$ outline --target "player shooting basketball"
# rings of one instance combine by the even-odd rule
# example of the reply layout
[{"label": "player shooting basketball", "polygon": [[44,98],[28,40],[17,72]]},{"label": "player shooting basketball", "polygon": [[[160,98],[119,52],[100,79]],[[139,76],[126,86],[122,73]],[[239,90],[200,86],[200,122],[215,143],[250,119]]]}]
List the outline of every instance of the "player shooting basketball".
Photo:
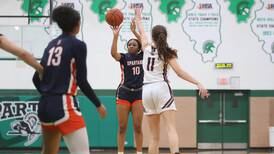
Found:
[{"label": "player shooting basketball", "polygon": [[118,154],[124,154],[124,146],[127,127],[130,111],[132,114],[133,120],[134,132],[136,147],[137,154],[142,154],[142,145],[143,141],[142,124],[143,115],[142,96],[143,74],[144,74],[142,66],[143,57],[143,53],[141,49],[140,37],[136,30],[135,20],[132,20],[131,25],[131,32],[135,35],[137,39],[130,39],[127,43],[127,53],[118,52],[117,46],[119,34],[121,27],[117,26],[112,28],[113,32],[113,39],[111,51],[111,54],[114,59],[120,63],[121,73],[122,78],[119,86],[117,89],[116,95],[117,101],[116,100],[117,108],[117,112],[119,125],[118,138]]}]

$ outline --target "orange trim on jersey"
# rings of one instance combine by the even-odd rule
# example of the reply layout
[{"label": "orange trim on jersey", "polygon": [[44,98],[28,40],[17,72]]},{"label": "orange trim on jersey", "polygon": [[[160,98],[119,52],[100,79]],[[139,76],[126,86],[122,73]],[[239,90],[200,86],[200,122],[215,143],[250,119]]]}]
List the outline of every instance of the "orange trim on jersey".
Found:
[{"label": "orange trim on jersey", "polygon": [[72,84],[73,82],[71,92],[73,95],[76,95],[77,91],[77,87],[76,76],[76,65],[75,60],[72,65],[72,73],[73,79]]},{"label": "orange trim on jersey", "polygon": [[84,120],[82,116],[76,114],[76,112],[73,106],[73,97],[69,95],[66,95],[66,99],[67,109],[69,115],[69,119],[62,123],[57,125],[43,125],[42,123],[42,128],[47,131],[59,130],[62,134],[62,135],[66,135],[71,133],[77,130],[86,126]]},{"label": "orange trim on jersey", "polygon": [[75,96],[77,92],[77,88],[76,73],[76,66],[75,59],[73,59],[71,60],[70,69],[71,72],[70,77],[70,81],[69,85],[68,94],[71,95]]},{"label": "orange trim on jersey", "polygon": [[116,102],[116,104],[127,105],[127,106],[131,106],[131,103],[130,102],[126,100],[118,99]]},{"label": "orange trim on jersey", "polygon": [[58,130],[56,126],[52,125],[42,125],[44,124],[41,125],[43,130],[50,131],[54,131]]},{"label": "orange trim on jersey", "polygon": [[136,100],[130,105],[133,105],[137,103],[142,103],[142,100]]},{"label": "orange trim on jersey", "polygon": [[131,106],[137,103],[142,103],[142,100],[136,100],[133,102],[132,103],[126,100],[120,99],[119,98],[116,102],[116,104],[127,105],[127,106]]}]

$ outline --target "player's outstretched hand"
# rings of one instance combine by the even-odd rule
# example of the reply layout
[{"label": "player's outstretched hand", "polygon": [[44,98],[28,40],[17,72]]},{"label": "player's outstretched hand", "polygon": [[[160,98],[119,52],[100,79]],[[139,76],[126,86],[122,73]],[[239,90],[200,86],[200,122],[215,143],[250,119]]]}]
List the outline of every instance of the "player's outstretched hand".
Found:
[{"label": "player's outstretched hand", "polygon": [[197,86],[199,90],[199,97],[200,95],[202,99],[208,98],[209,94],[207,88],[206,90],[202,84],[200,82]]},{"label": "player's outstretched hand", "polygon": [[116,36],[118,36],[122,26],[111,26],[112,32],[113,30],[113,35]]},{"label": "player's outstretched hand", "polygon": [[142,8],[135,8],[135,19],[140,21],[142,18]]},{"label": "player's outstretched hand", "polygon": [[98,112],[101,118],[105,118],[107,114],[107,111],[104,105],[102,103],[101,106],[97,108],[97,112]]},{"label": "player's outstretched hand", "polygon": [[132,32],[136,32],[136,26],[135,19],[132,19],[130,26],[130,28]]}]

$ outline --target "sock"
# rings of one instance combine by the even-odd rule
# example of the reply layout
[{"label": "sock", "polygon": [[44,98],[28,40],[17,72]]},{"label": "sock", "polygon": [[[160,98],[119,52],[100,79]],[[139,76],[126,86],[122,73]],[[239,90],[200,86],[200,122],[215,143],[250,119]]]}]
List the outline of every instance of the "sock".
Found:
[{"label": "sock", "polygon": [[138,150],[136,154],[144,154],[142,152],[138,152]]},{"label": "sock", "polygon": [[118,154],[124,154],[124,152],[118,152]]}]

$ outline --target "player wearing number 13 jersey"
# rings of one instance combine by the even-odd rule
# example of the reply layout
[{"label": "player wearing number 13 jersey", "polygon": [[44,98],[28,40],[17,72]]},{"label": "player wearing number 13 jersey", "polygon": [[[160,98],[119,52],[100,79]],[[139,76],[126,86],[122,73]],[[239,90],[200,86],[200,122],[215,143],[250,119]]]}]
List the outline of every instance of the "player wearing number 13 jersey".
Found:
[{"label": "player wearing number 13 jersey", "polygon": [[44,68],[43,76],[41,82],[36,73],[33,79],[35,85],[41,94],[41,96],[38,107],[38,116],[42,124],[43,140],[43,154],[53,154],[58,153],[60,138],[63,136],[70,152],[74,154],[89,154],[89,146],[87,133],[85,123],[80,110],[79,104],[76,97],[78,86],[89,99],[96,107],[101,117],[105,117],[105,109],[98,98],[96,96],[87,79],[87,68],[86,64],[87,48],[85,43],[77,39],[76,36],[80,28],[80,14],[72,8],[64,6],[60,6],[53,10],[52,17],[53,21],[57,22],[58,26],[62,29],[63,33],[58,37],[49,43],[44,52],[41,63]]}]

